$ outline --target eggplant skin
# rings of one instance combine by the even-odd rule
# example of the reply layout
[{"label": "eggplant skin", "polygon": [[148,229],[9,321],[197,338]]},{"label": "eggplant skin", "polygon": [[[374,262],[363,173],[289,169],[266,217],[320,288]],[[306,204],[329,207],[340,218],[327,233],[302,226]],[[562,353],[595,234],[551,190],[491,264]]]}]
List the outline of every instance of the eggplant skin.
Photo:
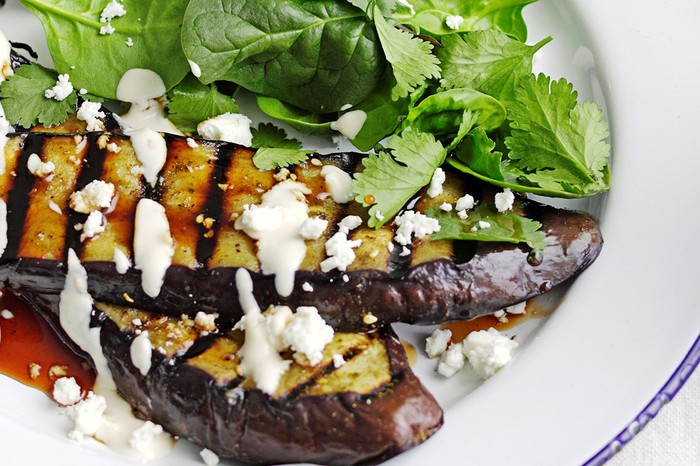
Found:
[{"label": "eggplant skin", "polygon": [[366,394],[343,392],[321,395],[300,395],[277,399],[254,388],[231,388],[217,383],[210,374],[198,367],[178,363],[168,364],[165,357],[154,352],[152,369],[145,377],[132,365],[129,353],[131,335],[124,333],[110,320],[106,319],[102,326],[101,337],[103,348],[119,392],[134,408],[139,415],[161,425],[172,434],[185,438],[224,457],[257,464],[307,462],[332,465],[378,464],[424,441],[440,428],[443,422],[442,410],[410,369],[402,344],[390,329],[382,329],[380,337],[387,350],[392,380],[378,393]]}]

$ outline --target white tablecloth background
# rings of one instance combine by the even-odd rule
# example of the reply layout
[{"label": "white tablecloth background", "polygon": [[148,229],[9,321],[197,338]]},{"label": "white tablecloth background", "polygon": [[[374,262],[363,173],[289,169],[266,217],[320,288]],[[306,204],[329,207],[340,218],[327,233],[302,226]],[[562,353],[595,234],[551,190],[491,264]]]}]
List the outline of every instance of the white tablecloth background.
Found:
[{"label": "white tablecloth background", "polygon": [[647,425],[636,437],[608,462],[606,466],[700,466],[700,369],[696,369],[690,379],[672,401],[662,409],[658,416]]}]

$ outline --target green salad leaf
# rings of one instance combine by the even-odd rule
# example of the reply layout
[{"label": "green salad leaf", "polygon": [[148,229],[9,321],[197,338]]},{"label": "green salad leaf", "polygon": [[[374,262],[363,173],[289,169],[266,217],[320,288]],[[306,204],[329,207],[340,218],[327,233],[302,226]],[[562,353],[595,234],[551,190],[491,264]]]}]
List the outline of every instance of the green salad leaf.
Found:
[{"label": "green salad leaf", "polygon": [[436,49],[436,54],[440,58],[442,70],[441,84],[444,89],[470,88],[492,96],[503,102],[513,101],[515,94],[515,90],[520,80],[532,73],[532,61],[534,54],[552,40],[548,37],[532,47],[511,38],[504,33],[494,30],[486,30],[457,34],[451,34],[442,38],[443,48]]},{"label": "green salad leaf", "polygon": [[222,94],[215,84],[205,85],[190,74],[180,83],[169,92],[168,117],[182,132],[195,132],[199,123],[212,117],[227,113],[236,113],[240,110],[233,97]]},{"label": "green salad leaf", "polygon": [[[441,143],[430,133],[425,133],[409,128],[399,135],[393,136],[387,143],[387,149],[377,154],[370,154],[362,160],[364,170],[356,174],[353,183],[353,191],[357,202],[370,207],[368,225],[372,227],[378,227],[391,220],[408,201],[422,188],[430,183],[435,171],[445,160],[446,152]],[[374,202],[368,203],[369,198]]]},{"label": "green salad leaf", "polygon": [[230,80],[254,92],[279,99],[294,106],[316,113],[329,113],[338,111],[345,104],[356,104],[366,97],[378,84],[386,66],[375,28],[364,12],[347,2],[331,0],[318,0],[314,1],[290,0],[283,2],[272,0],[243,1],[225,0],[214,2],[207,0],[191,0],[184,17],[182,44],[187,57],[199,65],[203,83],[209,83],[218,80]]},{"label": "green salad leaf", "polygon": [[101,35],[99,30],[107,25],[100,22],[100,16],[107,3],[90,0],[21,0],[20,2],[36,15],[42,23],[55,68],[61,73],[67,73],[76,89],[85,88],[92,94],[111,99],[116,98],[117,84],[126,71],[133,68],[147,68],[157,73],[169,89],[182,80],[190,68],[180,46],[180,33],[183,16],[187,2],[167,0],[142,1],[138,0],[124,0],[125,15],[112,20],[111,24],[115,31],[111,34]]},{"label": "green salad leaf", "polygon": [[440,226],[440,230],[432,235],[433,240],[469,240],[489,242],[524,243],[535,251],[541,251],[546,245],[546,237],[544,232],[540,231],[541,223],[511,212],[499,213],[487,204],[480,204],[474,210],[469,211],[466,219],[462,219],[454,212],[445,212],[438,208],[430,209],[425,213],[429,216],[438,219]]},{"label": "green salad leaf", "polygon": [[270,123],[262,123],[256,128],[250,128],[253,136],[252,143],[252,148],[268,147],[272,147],[288,149],[294,149],[298,150],[302,148],[302,143],[296,139],[288,138],[286,132],[282,129]]},{"label": "green salad leaf", "polygon": [[393,17],[396,21],[410,26],[424,33],[439,37],[456,31],[447,26],[447,16],[461,16],[463,21],[457,31],[463,32],[472,30],[497,29],[523,42],[527,39],[527,28],[522,15],[522,9],[527,5],[537,0],[491,0],[487,1],[443,0],[409,0],[410,7],[398,7]]},{"label": "green salad leaf", "polygon": [[309,150],[301,150],[302,146],[301,142],[295,139],[288,139],[286,132],[282,129],[277,127],[272,124],[267,123],[251,129],[253,137],[252,146],[257,149],[256,153],[253,157],[253,162],[256,167],[262,170],[270,170],[303,163],[313,151]]},{"label": "green salad leaf", "polygon": [[12,124],[28,128],[39,122],[48,127],[59,124],[66,120],[68,114],[74,111],[77,101],[77,96],[75,92],[71,93],[68,97],[61,101],[45,97],[45,90],[55,87],[59,74],[37,64],[27,64],[17,68],[13,74],[0,87],[0,96],[2,105],[8,120]]},{"label": "green salad leaf", "polygon": [[331,123],[337,119],[337,114],[318,114],[301,109],[285,103],[280,100],[275,98],[257,95],[257,103],[260,109],[267,115],[285,123],[304,134],[311,135],[327,135],[332,134]]}]

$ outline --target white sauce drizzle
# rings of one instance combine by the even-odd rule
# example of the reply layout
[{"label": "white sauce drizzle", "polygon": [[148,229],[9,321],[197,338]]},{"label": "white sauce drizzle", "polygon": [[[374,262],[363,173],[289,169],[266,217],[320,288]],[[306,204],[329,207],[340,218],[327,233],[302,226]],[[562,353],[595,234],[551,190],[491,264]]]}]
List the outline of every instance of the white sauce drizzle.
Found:
[{"label": "white sauce drizzle", "polygon": [[0,199],[0,256],[2,256],[7,245],[8,239],[7,235],[8,231],[7,218],[7,208],[6,204],[4,200]]},{"label": "white sauce drizzle", "polygon": [[13,71],[11,65],[11,46],[5,35],[0,30],[0,83],[13,74]]},{"label": "white sauce drizzle", "polygon": [[367,118],[367,114],[361,110],[355,110],[346,113],[340,116],[337,121],[331,122],[330,128],[337,131],[352,140],[359,134]]},{"label": "white sauce drizzle", "polygon": [[164,280],[165,273],[171,264],[175,249],[173,240],[170,234],[169,223],[163,206],[149,199],[141,199],[136,207],[134,242],[133,248],[135,268],[142,271],[142,287],[145,293],[152,297],[158,297]]},{"label": "white sauce drizzle", "polygon": [[165,139],[158,132],[146,127],[129,133],[131,138],[132,145],[137,158],[142,165],[142,174],[151,187],[155,187],[158,180],[158,176],[160,172],[165,164],[167,156],[167,147]]},{"label": "white sauce drizzle", "polygon": [[257,240],[257,256],[260,262],[262,273],[267,275],[274,274],[276,290],[282,296],[289,296],[294,288],[295,273],[301,264],[306,254],[306,244],[299,232],[301,227],[308,218],[309,208],[303,195],[312,193],[304,184],[287,180],[276,185],[262,196],[262,203],[247,210],[235,221],[235,228],[242,230],[252,238]]},{"label": "white sauce drizzle", "polygon": [[120,274],[123,274],[127,272],[131,265],[131,263],[128,257],[122,250],[115,246],[114,251],[113,257],[113,261],[115,264],[116,271]]},{"label": "white sauce drizzle", "polygon": [[201,69],[199,65],[195,62],[191,60],[187,60],[190,67],[191,71],[194,76],[198,78],[201,77]]},{"label": "white sauce drizzle", "polygon": [[332,165],[324,165],[321,171],[321,175],[324,177],[327,190],[330,192],[333,199],[336,203],[342,204],[350,202],[353,198],[352,179],[348,173],[339,168]]},{"label": "white sauce drizzle", "polygon": [[148,331],[143,331],[133,340],[130,349],[130,354],[133,365],[140,371],[143,376],[147,375],[151,368],[152,346],[149,337]]},{"label": "white sauce drizzle", "polygon": [[64,288],[60,295],[59,312],[59,321],[67,335],[93,359],[97,373],[97,377],[94,387],[94,392],[106,400],[105,420],[97,429],[94,436],[114,451],[129,457],[141,459],[150,459],[164,456],[171,451],[174,443],[171,437],[164,433],[154,438],[149,449],[137,451],[129,444],[132,433],[144,425],[144,421],[137,419],[133,414],[131,406],[119,396],[101,346],[100,337],[101,327],[90,328],[93,301],[87,290],[87,273],[72,248],[68,255],[68,271]]},{"label": "white sauce drizzle", "polygon": [[254,379],[258,388],[268,394],[273,394],[276,390],[281,377],[287,370],[291,362],[285,361],[267,339],[264,321],[260,308],[253,294],[253,283],[249,273],[245,268],[238,268],[235,277],[240,304],[245,314],[245,342],[238,352],[241,362],[240,367],[243,374]]},{"label": "white sauce drizzle", "polygon": [[122,77],[118,85],[116,94],[118,99],[132,104],[129,112],[120,116],[121,120],[131,128],[124,128],[128,135],[130,130],[137,130],[143,128],[149,128],[155,131],[183,135],[165,116],[165,112],[162,103],[157,99],[165,94],[166,88],[160,76],[151,70],[135,68],[127,71]]},{"label": "white sauce drizzle", "polygon": [[5,149],[8,139],[7,135],[12,132],[14,132],[14,128],[10,124],[8,120],[5,117],[4,110],[0,102],[0,175],[5,173],[6,168]]}]

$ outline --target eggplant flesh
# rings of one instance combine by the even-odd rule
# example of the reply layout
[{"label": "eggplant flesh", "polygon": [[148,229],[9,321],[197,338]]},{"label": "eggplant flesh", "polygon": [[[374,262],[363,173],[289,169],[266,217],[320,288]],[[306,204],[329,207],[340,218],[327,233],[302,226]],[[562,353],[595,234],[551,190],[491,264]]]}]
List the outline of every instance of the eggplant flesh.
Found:
[{"label": "eggplant flesh", "polygon": [[[269,395],[257,389],[252,379],[240,375],[237,352],[244,340],[244,333],[221,326],[214,332],[203,332],[186,319],[160,315],[136,309],[96,302],[91,325],[100,328],[100,338],[104,355],[120,395],[131,405],[138,416],[158,424],[172,434],[186,439],[223,457],[258,464],[307,462],[332,465],[376,464],[395,456],[425,441],[443,425],[443,413],[437,402],[412,372],[402,344],[389,326],[370,333],[337,333],[325,349],[321,363],[314,367],[293,362],[283,377],[275,394]],[[133,338],[147,330],[152,347],[151,368],[145,376],[133,365],[130,350]],[[58,295],[24,294],[25,299],[60,330],[57,323]],[[346,363],[336,369],[333,355],[342,355]]]},{"label": "eggplant flesh", "polygon": [[[412,242],[410,256],[401,256],[401,246],[390,251],[395,229],[389,224],[377,230],[362,226],[352,232],[348,239],[362,239],[355,262],[344,272],[321,273],[320,263],[325,257],[324,243],[337,231],[337,223],[347,215],[360,215],[366,220],[365,210],[355,203],[340,205],[323,194],[327,190],[318,164],[307,163],[291,168],[292,174],[313,192],[307,198],[311,215],[326,218],[330,224],[319,240],[307,241],[307,255],[296,274],[294,291],[286,298],[276,292],[273,276],[261,274],[254,240],[235,228],[232,219],[242,212],[246,204],[259,204],[262,194],[276,184],[273,171],[259,171],[252,162],[253,150],[231,144],[199,140],[197,149],[189,146],[186,138],[166,135],[168,157],[158,185],[153,189],[138,173],[139,164],[128,137],[107,133],[66,134],[28,133],[11,136],[5,151],[7,171],[0,178],[0,198],[7,204],[8,244],[0,260],[0,282],[28,291],[56,293],[64,286],[67,251],[74,248],[88,273],[89,291],[95,300],[178,316],[184,312],[218,312],[222,321],[237,322],[242,315],[234,279],[237,268],[246,268],[254,278],[256,299],[265,305],[316,306],[327,323],[341,331],[368,330],[392,322],[429,324],[468,319],[494,312],[542,293],[580,273],[596,259],[604,243],[596,219],[585,213],[554,208],[518,197],[515,209],[542,223],[548,244],[535,263],[526,247],[499,243],[473,243],[471,251],[463,252],[465,242],[423,239]],[[141,272],[133,268],[119,275],[113,260],[115,246],[133,258],[134,209],[139,199],[151,198],[165,207],[176,249],[172,265],[168,268],[160,294],[153,299],[141,289]],[[113,209],[106,213],[106,230],[99,236],[81,243],[76,228],[87,216],[72,211],[68,205],[69,195],[97,178],[115,184],[118,198]],[[493,190],[475,181],[466,182],[463,176],[449,171],[443,194],[434,199],[422,196],[415,209],[421,211],[456,199],[469,192],[482,202],[492,202]],[[347,153],[315,157],[324,165],[334,165],[350,173],[361,169],[360,155]],[[40,179],[27,172],[27,158],[34,152],[57,167],[52,179]],[[313,293],[302,290],[304,282],[312,286]],[[202,218],[212,219],[207,230]]]}]

